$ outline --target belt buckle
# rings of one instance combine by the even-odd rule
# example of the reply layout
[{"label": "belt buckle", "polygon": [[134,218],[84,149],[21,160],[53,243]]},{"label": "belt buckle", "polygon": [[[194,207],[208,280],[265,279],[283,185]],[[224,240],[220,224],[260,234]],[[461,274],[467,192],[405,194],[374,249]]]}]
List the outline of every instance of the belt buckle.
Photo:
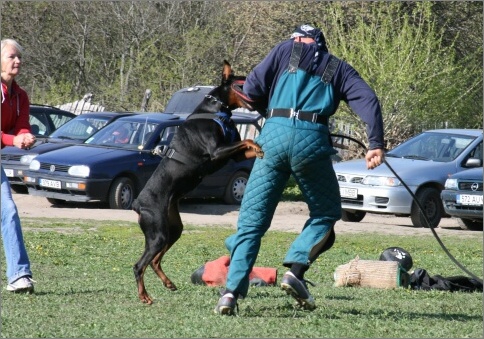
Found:
[{"label": "belt buckle", "polygon": [[293,117],[298,120],[299,120],[299,115],[300,111],[299,110],[295,111],[292,108],[291,110],[291,117]]}]

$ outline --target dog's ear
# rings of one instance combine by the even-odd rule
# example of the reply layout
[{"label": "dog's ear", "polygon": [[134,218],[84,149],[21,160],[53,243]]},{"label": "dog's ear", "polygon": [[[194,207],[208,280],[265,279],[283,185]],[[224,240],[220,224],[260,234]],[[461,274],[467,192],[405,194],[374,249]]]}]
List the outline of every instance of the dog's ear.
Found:
[{"label": "dog's ear", "polygon": [[222,84],[223,84],[229,80],[232,75],[233,77],[233,71],[230,64],[227,60],[224,60],[224,62],[222,74]]}]

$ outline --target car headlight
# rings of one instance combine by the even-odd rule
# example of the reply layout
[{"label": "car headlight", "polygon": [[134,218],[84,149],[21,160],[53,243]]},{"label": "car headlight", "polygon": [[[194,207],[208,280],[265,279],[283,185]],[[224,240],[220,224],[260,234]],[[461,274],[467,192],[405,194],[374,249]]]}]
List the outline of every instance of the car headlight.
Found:
[{"label": "car headlight", "polygon": [[40,163],[39,161],[34,159],[30,162],[29,169],[32,170],[36,171],[40,169]]},{"label": "car headlight", "polygon": [[458,183],[457,179],[446,179],[445,185],[445,189],[449,189],[456,190],[458,189]]},{"label": "car headlight", "polygon": [[366,185],[375,186],[387,186],[392,187],[399,186],[402,184],[401,183],[397,178],[393,177],[373,176],[367,176],[363,179],[362,184]]},{"label": "car headlight", "polygon": [[20,159],[20,163],[24,165],[29,165],[32,161],[38,154],[30,154],[26,155],[23,155]]},{"label": "car headlight", "polygon": [[68,173],[70,175],[80,177],[88,177],[90,173],[90,169],[88,166],[82,165],[76,165],[69,168]]}]

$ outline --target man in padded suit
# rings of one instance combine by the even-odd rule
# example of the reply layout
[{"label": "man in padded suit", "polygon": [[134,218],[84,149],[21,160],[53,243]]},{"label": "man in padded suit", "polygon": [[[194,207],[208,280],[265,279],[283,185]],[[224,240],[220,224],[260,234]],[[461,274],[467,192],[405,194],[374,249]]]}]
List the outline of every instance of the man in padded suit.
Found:
[{"label": "man in padded suit", "polygon": [[267,110],[261,112],[267,120],[256,142],[261,146],[265,157],[256,160],[247,185],[241,205],[236,233],[227,238],[225,242],[231,257],[225,290],[215,309],[215,314],[234,315],[238,298],[246,297],[249,285],[249,274],[255,263],[260,247],[262,237],[270,226],[273,215],[288,180],[293,175],[309,208],[309,218],[287,252],[282,265],[289,268],[282,278],[281,288],[296,300],[303,309],[312,310],[316,307],[314,299],[309,292],[304,274],[321,253],[331,248],[335,240],[334,224],[341,218],[341,203],[338,182],[332,166],[331,155],[337,153],[332,146],[328,124],[329,117],[335,113],[341,100],[345,101],[356,114],[366,123],[369,148],[365,158],[369,170],[378,166],[384,161],[384,142],[383,123],[379,101],[375,93],[353,67],[329,53],[323,33],[318,29],[306,24],[298,27],[289,39],[276,45],[248,76],[243,88],[244,94],[256,102],[268,102]]}]

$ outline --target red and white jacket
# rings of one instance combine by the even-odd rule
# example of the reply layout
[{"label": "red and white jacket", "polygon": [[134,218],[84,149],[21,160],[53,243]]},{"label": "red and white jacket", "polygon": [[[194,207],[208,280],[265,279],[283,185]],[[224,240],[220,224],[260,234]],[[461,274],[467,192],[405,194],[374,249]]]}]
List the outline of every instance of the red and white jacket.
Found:
[{"label": "red and white jacket", "polygon": [[29,122],[30,106],[29,98],[25,90],[24,90],[13,80],[12,86],[11,95],[8,94],[7,87],[3,82],[2,85],[1,112],[1,148],[8,146],[12,146],[14,137],[19,134],[31,132],[31,127]]}]

